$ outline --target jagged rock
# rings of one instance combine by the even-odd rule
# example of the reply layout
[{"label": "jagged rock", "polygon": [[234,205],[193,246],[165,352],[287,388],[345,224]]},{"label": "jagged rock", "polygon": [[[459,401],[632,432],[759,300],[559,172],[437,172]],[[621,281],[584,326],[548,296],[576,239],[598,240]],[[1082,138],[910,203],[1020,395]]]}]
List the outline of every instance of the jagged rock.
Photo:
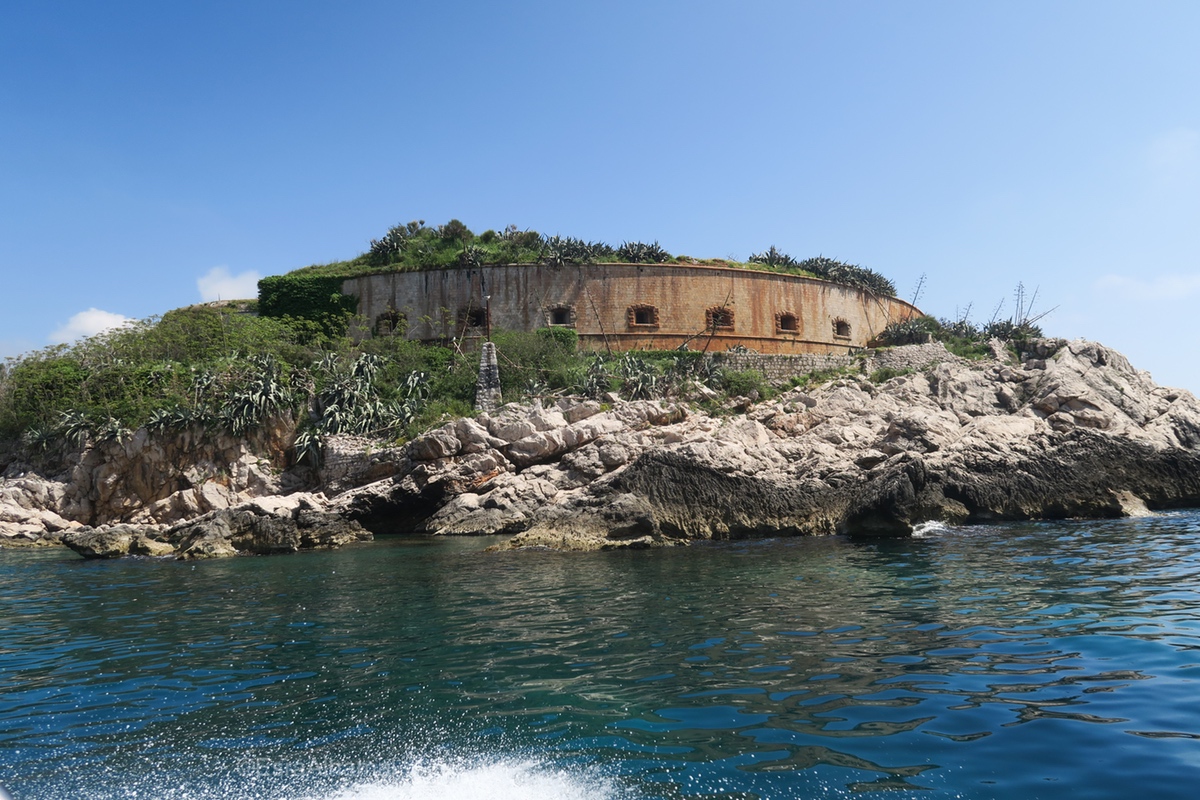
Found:
[{"label": "jagged rock", "polygon": [[82,529],[65,535],[62,542],[86,558],[113,558],[127,555],[170,556],[187,560],[227,557],[246,554],[258,555],[295,552],[304,549],[329,549],[372,538],[359,524],[322,510],[320,496],[300,495],[286,498],[263,498],[236,507],[217,510],[163,530],[148,526],[121,525]]},{"label": "jagged rock", "polygon": [[63,543],[86,558],[95,559],[115,558],[128,555],[133,542],[140,532],[136,527],[125,525],[117,525],[108,527],[75,531],[64,537]]},{"label": "jagged rock", "polygon": [[[528,531],[516,535],[507,546],[619,547],[624,540],[661,545],[696,539],[769,534],[842,532],[904,533],[922,521],[937,519],[951,522],[1144,514],[1148,509],[1200,503],[1200,405],[1189,393],[1157,387],[1119,354],[1094,343],[1050,340],[1034,343],[1024,364],[1011,363],[1007,350],[995,348],[1002,359],[979,362],[948,359],[920,374],[904,375],[877,387],[862,379],[843,379],[804,394],[790,393],[758,407],[737,422],[702,431],[698,416],[615,470],[600,475],[588,450],[568,456],[576,474],[593,475],[583,488],[560,494],[537,513]],[[766,435],[746,423],[757,420]]]},{"label": "jagged rock", "polygon": [[[913,371],[876,384],[860,374],[744,407],[745,414],[711,416],[670,403],[560,400],[552,406],[510,404],[493,413],[448,423],[401,448],[380,448],[346,436],[327,449],[334,461],[321,470],[327,495],[274,496],[268,465],[232,439],[166,467],[182,446],[140,437],[81,457],[67,480],[40,479],[11,468],[0,484],[0,534],[21,542],[49,541],[57,527],[69,545],[95,554],[162,553],[168,543],[178,557],[195,558],[337,546],[367,536],[358,522],[377,532],[514,535],[507,545],[586,549],[674,545],[698,539],[790,534],[905,533],[921,522],[1136,515],[1167,506],[1200,503],[1200,403],[1188,392],[1158,387],[1117,353],[1094,343],[1039,340],[1018,361],[1006,346],[992,342],[993,359],[965,362],[933,344],[892,350],[875,363]],[[163,533],[152,527],[71,532],[72,525],[114,519],[175,524]]]},{"label": "jagged rock", "polygon": [[172,527],[164,536],[174,544],[179,558],[186,559],[224,557],[242,554],[260,555],[296,552],[301,549],[334,548],[355,541],[368,540],[373,537],[358,524],[315,508],[311,496],[292,504],[275,504],[274,513],[264,513],[262,501],[211,513],[200,519]]}]

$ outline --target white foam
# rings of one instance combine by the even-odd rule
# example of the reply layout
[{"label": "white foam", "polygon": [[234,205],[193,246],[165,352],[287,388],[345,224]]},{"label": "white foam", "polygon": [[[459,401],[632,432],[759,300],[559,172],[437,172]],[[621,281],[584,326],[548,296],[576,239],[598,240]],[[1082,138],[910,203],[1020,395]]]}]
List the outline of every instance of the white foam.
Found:
[{"label": "white foam", "polygon": [[952,527],[940,521],[928,521],[916,524],[914,527],[911,535],[916,538],[920,538],[928,536],[941,534],[951,530]]},{"label": "white foam", "polygon": [[625,796],[614,782],[581,769],[571,771],[542,765],[532,761],[515,761],[498,760],[488,763],[417,762],[406,769],[397,779],[358,784],[321,800],[616,800]]}]

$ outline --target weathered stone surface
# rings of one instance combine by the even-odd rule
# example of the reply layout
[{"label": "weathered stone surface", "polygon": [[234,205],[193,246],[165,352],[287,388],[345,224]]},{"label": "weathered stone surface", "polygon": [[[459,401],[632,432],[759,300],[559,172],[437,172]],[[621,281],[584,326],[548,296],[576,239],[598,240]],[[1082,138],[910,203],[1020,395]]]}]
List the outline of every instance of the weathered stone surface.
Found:
[{"label": "weathered stone surface", "polygon": [[373,537],[358,524],[319,509],[310,495],[293,504],[276,505],[274,513],[263,513],[263,503],[259,501],[236,508],[214,512],[199,519],[176,526],[166,532],[165,537],[174,544],[178,557],[185,559],[221,557],[244,554],[262,555],[297,552],[302,549],[324,549],[338,547],[351,542],[368,540]]},{"label": "weathered stone surface", "polygon": [[[893,352],[895,363],[923,367],[877,385],[859,375],[748,406],[745,413],[717,416],[656,401],[616,402],[608,410],[593,401],[559,400],[552,406],[512,404],[474,419],[454,420],[398,449],[345,439],[332,449],[340,463],[324,470],[327,494],[276,495],[251,478],[265,461],[227,449],[221,469],[202,458],[173,466],[172,479],[146,496],[121,500],[121,493],[138,482],[115,468],[117,456],[84,456],[70,475],[56,481],[13,471],[0,481],[0,536],[16,543],[62,539],[90,557],[164,553],[164,541],[179,558],[201,558],[341,545],[368,536],[358,522],[377,532],[514,535],[508,545],[587,549],[673,545],[700,539],[789,534],[905,533],[921,522],[1136,515],[1171,506],[1200,503],[1200,404],[1190,393],[1158,387],[1119,354],[1094,343],[1041,340],[1019,361],[998,344],[993,358],[967,363],[926,344],[915,353]],[[164,532],[149,526],[73,531],[75,525],[113,518],[174,526]],[[150,437],[121,445],[128,466],[159,445]]]},{"label": "weathered stone surface", "polygon": [[[1146,514],[1153,508],[1200,503],[1200,405],[1190,393],[1158,387],[1117,353],[1092,342],[1039,341],[1023,364],[1014,364],[1003,349],[996,360],[970,363],[955,358],[877,386],[862,379],[844,379],[806,393],[789,393],[755,408],[738,422],[715,426],[694,417],[614,471],[600,475],[583,450],[573,466],[593,465],[585,487],[560,494],[538,512],[529,530],[514,537],[507,546],[606,547],[629,541],[659,545],[695,539],[795,533],[853,532],[903,533],[925,520],[968,521]],[[746,423],[755,420],[767,434]]]},{"label": "weathered stone surface", "polygon": [[137,528],[125,524],[103,528],[78,530],[63,538],[66,545],[86,558],[95,559],[115,558],[128,555],[132,544],[139,533]]},{"label": "weathered stone surface", "polygon": [[296,552],[305,549],[326,549],[371,539],[372,535],[358,524],[323,510],[320,496],[300,495],[287,498],[262,498],[240,506],[217,510],[163,530],[152,526],[121,525],[82,529],[65,535],[62,542],[86,558],[114,558],[128,555],[169,556],[187,560]]}]

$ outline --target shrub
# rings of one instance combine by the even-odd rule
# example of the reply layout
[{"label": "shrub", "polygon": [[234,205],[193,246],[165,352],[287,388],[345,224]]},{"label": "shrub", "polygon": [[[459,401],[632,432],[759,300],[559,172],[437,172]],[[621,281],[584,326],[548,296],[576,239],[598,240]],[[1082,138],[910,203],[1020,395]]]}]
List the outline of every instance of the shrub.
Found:
[{"label": "shrub", "polygon": [[727,393],[733,396],[751,397],[757,399],[769,399],[774,393],[765,376],[761,371],[752,369],[738,371],[730,370],[721,370],[720,375],[721,385]]},{"label": "shrub", "polygon": [[915,373],[912,368],[903,368],[883,367],[876,370],[870,374],[869,379],[872,383],[881,384],[893,378]]},{"label": "shrub", "polygon": [[876,339],[877,343],[882,346],[896,346],[925,343],[938,336],[942,331],[942,327],[938,320],[930,316],[922,316],[896,322],[890,323]]}]

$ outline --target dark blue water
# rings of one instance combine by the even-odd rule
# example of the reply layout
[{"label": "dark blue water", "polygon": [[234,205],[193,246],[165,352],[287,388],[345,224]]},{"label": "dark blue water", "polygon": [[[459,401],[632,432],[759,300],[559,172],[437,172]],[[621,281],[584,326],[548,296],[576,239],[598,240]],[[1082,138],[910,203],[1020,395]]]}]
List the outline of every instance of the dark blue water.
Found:
[{"label": "dark blue water", "polygon": [[484,553],[485,540],[389,540],[339,552],[187,563],[147,559],[88,563],[65,551],[0,550],[0,779],[16,798],[256,798],[488,798],[1125,797],[1196,797],[1200,781],[1200,514],[1178,513],[1149,519],[942,529],[911,540],[799,539],[710,545],[679,550],[580,554]]}]

